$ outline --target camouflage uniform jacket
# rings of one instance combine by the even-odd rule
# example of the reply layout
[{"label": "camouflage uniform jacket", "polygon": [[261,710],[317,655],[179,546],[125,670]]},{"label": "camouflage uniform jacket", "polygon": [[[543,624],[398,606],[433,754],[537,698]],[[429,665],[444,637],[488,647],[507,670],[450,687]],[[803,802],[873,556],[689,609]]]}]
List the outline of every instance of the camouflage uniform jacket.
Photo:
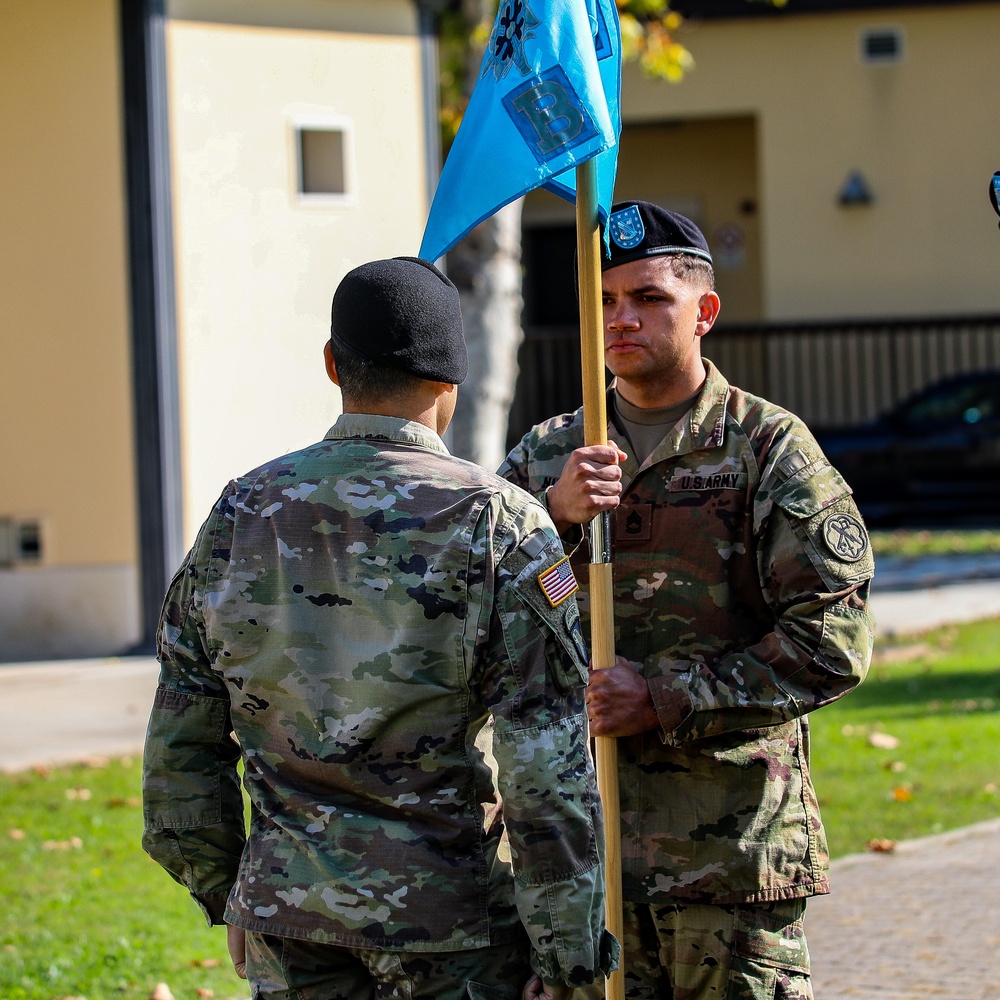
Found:
[{"label": "camouflage uniform jacket", "polygon": [[[796,416],[730,385],[708,361],[706,381],[692,408],[639,468],[630,457],[623,465],[623,494],[612,527],[616,652],[630,660],[647,680],[661,728],[619,741],[624,895],[631,901],[655,903],[676,900],[709,903],[766,902],[828,892],[828,851],[809,770],[809,733],[805,714],[846,694],[865,677],[875,630],[866,602],[874,566],[867,535],[847,486]],[[584,443],[580,411],[536,425],[509,454],[500,474],[537,495],[556,481],[570,452]],[[612,424],[608,436],[630,451],[625,437]],[[587,619],[586,595],[581,594],[580,609]]]},{"label": "camouflage uniform jacket", "polygon": [[[323,441],[265,465],[228,485],[168,590],[157,639],[161,674],[147,736],[144,766],[145,850],[193,894],[210,919],[269,934],[379,950],[446,951],[512,941],[523,923],[532,944],[536,970],[554,984],[590,981],[613,943],[603,932],[602,830],[583,705],[587,661],[574,597],[551,606],[537,576],[564,556],[545,510],[529,494],[449,454],[436,434],[419,424],[390,417],[342,415]],[[250,804],[248,836],[237,770],[241,757]]]}]

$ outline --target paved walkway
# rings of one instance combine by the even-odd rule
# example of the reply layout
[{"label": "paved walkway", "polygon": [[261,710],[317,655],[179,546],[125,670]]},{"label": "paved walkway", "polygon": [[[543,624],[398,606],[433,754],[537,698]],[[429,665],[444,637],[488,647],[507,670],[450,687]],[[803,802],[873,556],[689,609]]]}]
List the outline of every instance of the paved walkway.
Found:
[{"label": "paved walkway", "polygon": [[867,854],[847,856],[832,863],[832,894],[809,900],[805,928],[813,965],[815,1000],[1000,1000],[1000,818],[945,834],[902,843],[890,854]]},{"label": "paved walkway", "polygon": [[72,661],[59,661],[0,665],[0,770],[18,770],[39,764],[68,762],[91,756],[116,756],[140,753],[158,676],[158,665],[153,657],[128,657]]},{"label": "paved walkway", "polygon": [[891,588],[877,580],[872,594],[871,605],[878,623],[878,634],[883,637],[918,633],[947,624],[967,622],[1000,616],[1000,579],[933,585],[923,589]]},{"label": "paved walkway", "polygon": [[[816,1000],[1000,1000],[1000,819],[939,836],[900,844],[892,855],[852,855],[833,863],[833,894],[810,900],[807,918]],[[0,770],[20,770],[37,764],[140,753],[157,675],[156,661],[146,656],[0,666]],[[881,635],[917,633],[943,624],[1000,615],[1000,580],[987,580],[930,587],[906,590],[912,575],[895,578],[888,572],[871,599]]]}]

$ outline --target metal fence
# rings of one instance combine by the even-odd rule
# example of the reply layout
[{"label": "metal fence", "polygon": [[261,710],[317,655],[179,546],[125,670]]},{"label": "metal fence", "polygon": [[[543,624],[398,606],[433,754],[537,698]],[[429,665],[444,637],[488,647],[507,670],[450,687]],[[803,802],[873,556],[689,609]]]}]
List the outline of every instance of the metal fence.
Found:
[{"label": "metal fence", "polygon": [[[950,374],[1000,368],[1000,315],[951,319],[761,324],[715,328],[703,341],[703,351],[734,384],[794,411],[815,429],[849,425],[868,420],[924,386]],[[529,426],[548,416],[577,408],[581,402],[579,344],[576,327],[528,327],[519,354],[520,373],[510,415],[508,442],[515,443]]]}]

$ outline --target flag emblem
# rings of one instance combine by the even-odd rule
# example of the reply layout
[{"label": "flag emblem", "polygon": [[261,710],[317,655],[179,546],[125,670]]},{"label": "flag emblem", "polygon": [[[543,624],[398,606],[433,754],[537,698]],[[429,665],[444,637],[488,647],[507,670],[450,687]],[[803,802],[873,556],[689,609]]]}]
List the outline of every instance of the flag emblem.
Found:
[{"label": "flag emblem", "polygon": [[483,63],[481,76],[492,70],[496,81],[505,77],[512,65],[517,67],[522,76],[528,75],[531,71],[524,52],[524,42],[535,37],[534,30],[541,22],[534,16],[525,0],[508,0],[501,4]]},{"label": "flag emblem", "polygon": [[552,607],[556,607],[579,589],[568,556],[564,558],[538,575],[538,582],[546,598]]},{"label": "flag emblem", "polygon": [[608,226],[611,239],[622,249],[631,249],[640,244],[645,236],[644,226],[637,207],[630,206],[611,214]]}]

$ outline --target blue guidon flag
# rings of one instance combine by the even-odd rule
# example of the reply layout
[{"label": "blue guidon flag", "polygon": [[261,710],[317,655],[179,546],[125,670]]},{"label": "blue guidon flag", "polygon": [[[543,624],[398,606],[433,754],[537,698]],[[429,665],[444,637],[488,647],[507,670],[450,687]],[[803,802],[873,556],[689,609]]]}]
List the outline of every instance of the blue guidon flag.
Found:
[{"label": "blue guidon flag", "polygon": [[573,202],[575,198],[575,167],[597,156],[597,184],[600,219],[605,222],[613,199],[620,120],[621,40],[615,0],[502,0],[473,94],[441,174],[419,252],[422,259],[437,260],[482,221],[532,189],[543,186]]},{"label": "blue guidon flag", "polygon": [[538,575],[538,582],[546,598],[552,607],[557,606],[572,595],[579,589],[568,557],[565,557]]}]

